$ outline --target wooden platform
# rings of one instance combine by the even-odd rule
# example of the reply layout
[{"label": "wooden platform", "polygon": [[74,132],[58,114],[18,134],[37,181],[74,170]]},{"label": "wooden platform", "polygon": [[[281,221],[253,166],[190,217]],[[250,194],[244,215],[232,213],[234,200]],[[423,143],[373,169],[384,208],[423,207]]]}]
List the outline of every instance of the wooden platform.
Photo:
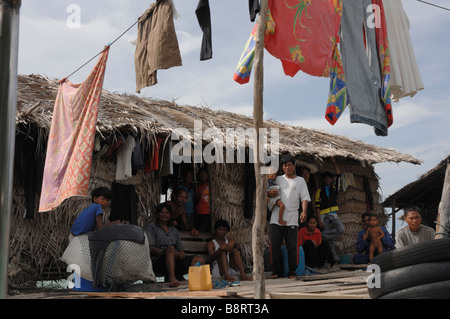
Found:
[{"label": "wooden platform", "polygon": [[[297,277],[296,279],[282,278],[265,280],[266,299],[369,299],[367,287],[367,279],[371,273],[363,270],[341,270],[343,271],[321,275],[302,277]],[[188,291],[188,281],[182,281],[179,287],[175,288],[169,288],[167,283],[155,283],[160,291],[156,292],[82,292],[67,291],[61,292],[27,294],[7,297],[9,299],[254,299],[255,283],[250,281],[241,281],[240,286],[234,287],[230,287],[208,291]]]}]

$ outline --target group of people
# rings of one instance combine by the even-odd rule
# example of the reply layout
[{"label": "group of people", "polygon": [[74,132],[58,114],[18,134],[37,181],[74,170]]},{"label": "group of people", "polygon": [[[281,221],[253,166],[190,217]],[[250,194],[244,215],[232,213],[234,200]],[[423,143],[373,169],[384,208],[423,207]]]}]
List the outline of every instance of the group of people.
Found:
[{"label": "group of people", "polygon": [[[179,231],[184,230],[191,231],[192,236],[198,236],[200,232],[211,232],[211,222],[209,208],[209,192],[208,175],[206,170],[200,170],[200,185],[195,189],[192,172],[186,172],[184,181],[173,191],[171,200],[160,204],[155,208],[154,221],[145,227],[150,247],[150,255],[154,271],[163,274],[169,283],[169,287],[179,287],[179,280],[184,280],[184,276],[188,271],[189,267],[198,264],[203,265],[206,261],[200,256],[188,255],[184,252]],[[212,277],[221,278],[230,283],[235,282],[238,274],[241,280],[253,280],[250,276],[246,275],[238,243],[227,236],[230,230],[230,224],[225,220],[216,220],[214,227],[214,238],[207,245],[208,253],[212,268]],[[93,190],[92,195],[92,203],[79,214],[72,225],[70,237],[82,235],[92,231],[102,229],[110,225],[121,224],[120,220],[104,222],[103,213],[105,208],[109,206],[113,195],[111,190],[105,187],[100,187]]]},{"label": "group of people", "polygon": [[[272,170],[269,175],[267,192],[268,196],[268,209],[270,213],[271,245],[271,258],[273,270],[271,278],[283,277],[284,269],[281,246],[285,244],[288,257],[288,276],[295,279],[300,246],[304,250],[305,266],[309,269],[313,269],[315,273],[325,273],[340,270],[339,264],[340,260],[334,244],[334,239],[346,230],[338,215],[339,207],[337,201],[339,187],[340,171],[334,159],[332,161],[336,172],[335,176],[330,172],[322,173],[323,185],[317,188],[311,186],[310,176],[311,172],[307,166],[300,167],[300,176],[297,176],[295,167],[296,162],[294,157],[289,156],[282,158],[281,163],[284,175],[276,176],[276,171]],[[387,230],[379,224],[378,215],[371,213],[362,214],[363,229],[358,233],[356,245],[357,254],[353,256],[353,264],[369,264],[374,256],[393,249],[428,240],[434,239],[435,233],[433,228],[421,224],[421,213],[419,208],[411,207],[404,210],[404,219],[408,225],[397,232],[396,243]]]},{"label": "group of people", "polygon": [[[344,232],[345,228],[338,216],[339,207],[337,201],[340,171],[333,158],[336,175],[336,180],[332,173],[323,173],[323,185],[316,190],[310,186],[310,169],[303,165],[300,170],[302,176],[297,176],[295,157],[287,156],[281,159],[283,175],[277,176],[276,171],[270,172],[267,192],[270,215],[272,278],[284,277],[282,245],[286,245],[288,265],[287,277],[296,278],[299,247],[303,248],[306,266],[312,269],[322,270],[326,272],[339,270],[339,259],[334,244],[334,238]],[[193,176],[191,172],[186,173],[183,183],[174,190],[171,200],[158,205],[154,214],[155,220],[146,227],[150,248],[150,254],[155,272],[166,274],[170,287],[177,287],[190,266],[197,264],[205,264],[205,260],[198,256],[187,256],[183,250],[179,230],[189,230],[193,236],[198,236],[200,231],[211,232],[211,222],[209,208],[209,188],[207,171],[201,171],[200,175],[201,185],[194,189]],[[378,225],[378,216],[367,212],[362,215],[363,229],[358,234],[356,248],[358,253],[353,258],[353,264],[368,264],[375,255],[394,249],[434,238],[434,229],[421,224],[421,216],[420,209],[413,207],[404,210],[407,226],[397,232],[396,244],[385,228]],[[232,283],[239,274],[241,280],[253,280],[245,272],[238,242],[229,238],[230,226],[227,220],[216,220],[214,227],[214,239],[207,243],[208,254],[212,267],[212,275]],[[120,221],[103,222],[103,211],[110,203],[112,192],[109,188],[101,187],[92,191],[92,203],[78,215],[71,228],[71,236],[77,236],[112,225],[120,223]]]},{"label": "group of people", "polygon": [[[146,231],[149,241],[151,257],[154,271],[165,275],[169,283],[169,287],[178,287],[190,267],[196,265],[204,265],[205,261],[203,257],[194,255],[186,255],[183,248],[179,231],[174,223],[172,207],[167,201],[158,205],[155,212],[155,220],[146,227]],[[246,275],[243,262],[240,253],[240,245],[236,241],[231,239],[227,236],[230,230],[230,225],[226,220],[220,219],[215,222],[214,227],[214,238],[207,243],[208,256],[212,267],[211,272],[213,278],[221,278],[230,283],[235,283],[238,274],[241,280],[253,280],[250,276]],[[194,237],[199,233],[193,233]]]},{"label": "group of people", "polygon": [[[306,165],[300,168],[300,176],[297,176],[296,161],[293,156],[285,156],[281,160],[283,175],[277,176],[275,170],[271,170],[268,179],[268,209],[270,213],[271,247],[271,258],[273,271],[271,278],[275,279],[284,276],[284,268],[282,254],[282,243],[286,245],[288,264],[288,271],[287,276],[291,278],[297,278],[295,271],[297,267],[299,246],[302,246],[305,254],[305,265],[311,268],[322,268],[327,260],[336,271],[339,260],[334,244],[334,238],[344,232],[345,229],[337,214],[339,209],[337,202],[338,187],[340,172],[333,158],[333,162],[336,172],[337,178],[334,183],[333,174],[328,172],[323,175],[324,184],[315,191],[310,185],[310,170]],[[304,226],[299,230],[300,225]]]},{"label": "group of people", "polygon": [[362,264],[369,263],[374,256],[391,250],[434,239],[435,237],[435,232],[433,228],[422,224],[421,210],[418,207],[412,206],[404,209],[404,214],[402,218],[407,225],[396,232],[396,238],[395,242],[387,230],[383,227],[378,225],[378,220],[376,215],[366,213],[362,215],[362,220],[364,228],[358,234],[356,246],[357,254],[353,256],[353,264]]},{"label": "group of people", "polygon": [[168,203],[172,209],[172,225],[181,230],[186,230],[191,231],[193,235],[198,235],[199,232],[211,232],[211,222],[209,200],[209,183],[207,170],[204,168],[199,171],[200,183],[197,187],[194,181],[194,173],[191,171],[186,171],[183,181],[175,189],[172,194],[172,198]]}]

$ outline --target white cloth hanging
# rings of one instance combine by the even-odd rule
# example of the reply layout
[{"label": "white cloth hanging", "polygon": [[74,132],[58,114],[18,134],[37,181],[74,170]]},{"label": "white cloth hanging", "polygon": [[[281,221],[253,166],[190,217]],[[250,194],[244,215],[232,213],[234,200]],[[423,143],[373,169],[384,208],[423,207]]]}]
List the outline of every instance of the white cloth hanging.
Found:
[{"label": "white cloth hanging", "polygon": [[383,0],[384,9],[390,48],[391,64],[391,92],[395,101],[407,96],[413,97],[418,91],[424,89],[421,75],[418,66],[409,31],[410,27],[410,22],[402,4],[402,0]]},{"label": "white cloth hanging", "polygon": [[123,148],[117,156],[116,179],[117,180],[124,180],[132,177],[132,154],[136,144],[135,139],[132,135],[128,135],[127,139],[125,140]]}]

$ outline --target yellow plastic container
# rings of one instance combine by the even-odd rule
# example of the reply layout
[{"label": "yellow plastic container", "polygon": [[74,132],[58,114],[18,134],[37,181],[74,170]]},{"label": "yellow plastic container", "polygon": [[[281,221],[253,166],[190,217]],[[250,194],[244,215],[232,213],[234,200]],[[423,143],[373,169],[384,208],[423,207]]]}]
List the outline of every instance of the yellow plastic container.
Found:
[{"label": "yellow plastic container", "polygon": [[206,265],[197,266],[193,266],[189,267],[188,279],[188,283],[189,291],[205,291],[212,290],[212,282],[211,278],[210,265],[206,263]]}]

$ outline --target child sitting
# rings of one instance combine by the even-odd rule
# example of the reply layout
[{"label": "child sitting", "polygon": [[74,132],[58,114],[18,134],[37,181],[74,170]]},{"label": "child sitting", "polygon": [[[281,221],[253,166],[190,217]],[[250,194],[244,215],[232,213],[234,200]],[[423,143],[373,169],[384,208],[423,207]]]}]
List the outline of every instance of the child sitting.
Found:
[{"label": "child sitting", "polygon": [[230,230],[230,224],[225,220],[222,219],[217,221],[214,226],[215,232],[215,238],[207,244],[208,253],[212,264],[212,278],[218,278],[223,277],[223,279],[231,283],[236,280],[235,276],[239,274],[242,281],[247,280],[252,280],[252,278],[245,274],[244,267],[239,250],[240,248],[238,243],[234,240],[228,240],[227,235]]},{"label": "child sitting", "polygon": [[103,223],[103,211],[110,203],[112,193],[110,189],[104,187],[100,187],[93,190],[92,195],[92,203],[79,214],[76,219],[71,228],[71,236],[77,236],[82,235],[96,229],[100,229],[109,225],[115,224],[119,224],[121,222],[117,220],[107,224]]}]

